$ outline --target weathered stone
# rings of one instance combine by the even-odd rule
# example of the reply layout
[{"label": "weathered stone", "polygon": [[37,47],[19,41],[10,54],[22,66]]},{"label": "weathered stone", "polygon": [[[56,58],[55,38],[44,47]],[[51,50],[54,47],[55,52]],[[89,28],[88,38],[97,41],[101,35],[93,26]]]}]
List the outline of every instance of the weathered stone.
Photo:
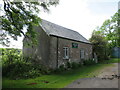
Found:
[{"label": "weathered stone", "polygon": [[[72,62],[81,63],[83,62],[81,58],[80,57],[80,50],[84,50],[84,60],[92,59],[92,46],[87,39],[86,40],[83,36],[76,32],[72,30],[68,31],[70,30],[67,29],[62,27],[61,29],[63,28],[62,32],[63,34],[67,36],[66,34],[69,34],[69,33],[64,34],[64,32],[63,31],[66,30],[65,32],[70,32],[70,33],[69,38],[67,37],[61,37],[58,35],[59,36],[53,35],[49,35],[44,29],[46,28],[43,28],[41,26],[35,27],[35,31],[37,32],[38,36],[37,35],[38,45],[34,46],[36,45],[29,46],[31,47],[25,47],[27,46],[23,45],[23,53],[24,57],[31,57],[37,64],[41,64],[48,68],[56,69],[57,68],[61,65],[64,64],[64,65],[68,62]],[[66,47],[68,47],[69,51],[69,55],[68,59],[65,59],[64,56],[64,52],[63,48]],[[74,35],[72,35],[72,33],[74,34],[74,33],[78,36],[82,38],[82,42]],[[24,44],[27,42],[25,41],[30,41],[26,38],[24,38],[23,43]],[[79,46],[75,47],[77,48],[73,48],[72,44],[74,43]],[[50,27],[48,24],[47,27],[48,25],[50,29]],[[73,38],[73,39],[70,38],[74,37]],[[59,32],[61,35],[60,31]],[[53,26],[55,26],[54,24]],[[60,26],[59,27],[60,29]],[[48,30],[48,27],[47,28]],[[71,35],[73,36],[70,36]],[[83,42],[84,41],[86,42]]]}]

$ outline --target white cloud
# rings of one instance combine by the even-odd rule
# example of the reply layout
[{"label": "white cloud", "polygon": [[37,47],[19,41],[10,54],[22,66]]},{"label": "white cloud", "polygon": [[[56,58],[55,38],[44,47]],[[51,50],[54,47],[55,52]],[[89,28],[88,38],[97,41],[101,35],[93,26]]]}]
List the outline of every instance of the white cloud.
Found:
[{"label": "white cloud", "polygon": [[[102,25],[103,21],[107,19],[111,16],[113,15],[108,15],[105,13],[106,14],[95,15],[88,7],[88,5],[90,1],[88,2],[88,0],[83,0],[85,1],[81,0],[60,0],[60,3],[56,8],[52,7],[50,8],[51,12],[49,15],[47,13],[43,13],[39,15],[42,17],[42,18],[52,22],[60,25],[74,30],[79,32],[81,34],[88,39],[89,38],[90,38],[92,32],[95,27],[98,26]],[[92,0],[92,1],[96,2],[93,0]]]},{"label": "white cloud", "polygon": [[[95,14],[88,6],[89,6],[90,2],[112,2],[112,0],[108,1],[110,0],[60,0],[59,6],[58,4],[56,7],[52,6],[50,7],[50,11],[52,12],[48,13],[41,12],[39,16],[46,20],[50,21],[57,24],[73,30],[77,31],[81,34],[88,39],[90,38],[92,32],[95,27],[100,26],[101,26],[104,21],[112,16],[112,15],[109,14],[103,10],[104,13],[99,14]],[[22,42],[18,42],[17,45],[15,41],[15,46],[13,47],[17,47],[22,48]],[[116,6],[111,6],[111,7],[115,7],[116,10],[115,11],[117,10]],[[116,2],[116,5],[118,0],[113,1]],[[115,13],[113,12],[112,12],[113,14]]]}]

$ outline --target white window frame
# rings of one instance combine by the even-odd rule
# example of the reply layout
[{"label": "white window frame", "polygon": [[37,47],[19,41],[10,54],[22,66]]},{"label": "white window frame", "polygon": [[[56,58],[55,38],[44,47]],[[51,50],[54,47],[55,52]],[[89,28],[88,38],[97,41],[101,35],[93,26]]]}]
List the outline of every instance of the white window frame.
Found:
[{"label": "white window frame", "polygon": [[63,56],[64,54],[63,59],[69,59],[69,48],[68,47],[64,47],[63,50]]},{"label": "white window frame", "polygon": [[80,51],[80,58],[83,59],[85,58],[85,51],[86,50],[82,49]]}]

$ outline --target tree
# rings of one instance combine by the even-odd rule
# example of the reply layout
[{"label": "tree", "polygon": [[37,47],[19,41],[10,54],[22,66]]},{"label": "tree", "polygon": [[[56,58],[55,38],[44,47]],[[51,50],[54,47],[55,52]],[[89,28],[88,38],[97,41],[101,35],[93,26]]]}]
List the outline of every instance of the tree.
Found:
[{"label": "tree", "polygon": [[[104,21],[101,27],[97,27],[93,32],[91,39],[92,39],[92,43],[93,43],[93,39],[94,39],[99,42],[99,38],[101,37],[101,41],[103,36],[103,40],[106,41],[107,41],[106,47],[103,47],[107,52],[108,57],[109,55],[110,57],[112,53],[112,49],[115,47],[120,47],[120,42],[119,44],[120,40],[120,27],[118,27],[118,25],[120,21],[119,17],[120,19],[120,13],[118,13],[120,10],[114,14],[111,18]],[[99,50],[97,49],[98,51],[98,52],[96,51],[98,53],[107,53],[103,51],[101,51],[99,52]],[[95,48],[98,48],[99,48],[99,46],[95,45]]]},{"label": "tree", "polygon": [[118,26],[118,22],[120,22],[119,17],[120,19],[120,15],[117,11],[111,18],[112,19],[108,19],[104,21],[101,27],[97,27],[97,28],[94,32],[94,33],[99,34],[105,37],[106,41],[107,39],[109,43],[112,47],[114,47],[118,46],[116,47],[120,46],[120,44],[118,43],[120,40],[120,30]]},{"label": "tree", "polygon": [[28,0],[27,1],[27,2],[25,2],[26,0],[21,0],[18,2],[16,1],[18,0],[16,0],[12,1],[8,0],[3,0],[3,5],[4,7],[0,9],[2,12],[4,14],[0,16],[0,28],[1,26],[0,34],[0,44],[5,45],[7,45],[8,46],[10,42],[10,38],[14,38],[12,39],[17,40],[20,35],[20,38],[23,34],[23,36],[28,38],[32,41],[28,43],[32,43],[35,44],[37,42],[36,39],[35,40],[37,34],[35,32],[33,28],[33,26],[35,26],[39,25],[39,24],[41,20],[39,16],[38,18],[38,15],[40,11],[41,10],[38,8],[42,7],[45,11],[49,11],[49,7],[52,5],[57,5],[59,1],[57,0],[38,0],[38,2],[28,2],[28,1]]},{"label": "tree", "polygon": [[107,46],[107,42],[108,44],[107,40],[104,39],[106,38],[93,32],[92,35],[92,36],[89,40],[93,45],[93,53],[94,51],[97,55],[99,61],[100,60],[108,59]]}]

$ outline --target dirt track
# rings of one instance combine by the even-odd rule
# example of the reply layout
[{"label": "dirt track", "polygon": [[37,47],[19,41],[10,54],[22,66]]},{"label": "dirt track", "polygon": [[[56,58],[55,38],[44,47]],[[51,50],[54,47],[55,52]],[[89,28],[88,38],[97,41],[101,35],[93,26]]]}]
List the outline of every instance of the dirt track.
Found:
[{"label": "dirt track", "polygon": [[[107,67],[100,71],[100,74],[98,76],[91,78],[85,78],[74,81],[74,82],[64,88],[118,88],[118,79],[120,82],[120,71],[118,74],[118,69],[119,71],[120,69],[120,62],[118,66],[118,63],[115,63],[114,66]],[[119,65],[119,69],[118,68]]]}]

